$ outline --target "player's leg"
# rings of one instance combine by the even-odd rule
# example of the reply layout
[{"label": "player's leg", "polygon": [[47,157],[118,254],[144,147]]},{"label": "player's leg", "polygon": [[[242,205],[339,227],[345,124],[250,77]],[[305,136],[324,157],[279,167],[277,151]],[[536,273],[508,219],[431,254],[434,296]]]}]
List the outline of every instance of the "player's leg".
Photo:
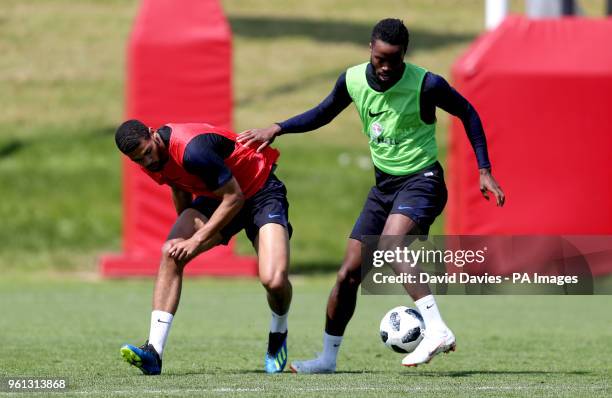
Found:
[{"label": "player's leg", "polygon": [[286,314],[290,306],[292,294],[292,287],[288,278],[289,256],[289,236],[286,228],[279,224],[271,223],[262,226],[255,241],[258,256],[259,276],[261,282],[267,293],[267,300],[271,310],[277,314]]},{"label": "player's leg", "polygon": [[281,372],[285,367],[287,359],[288,313],[292,296],[292,286],[288,278],[289,258],[289,237],[287,229],[282,224],[269,223],[262,226],[255,241],[255,247],[257,248],[260,280],[266,291],[267,299],[271,312],[271,319],[265,365],[267,373],[274,373]]},{"label": "player's leg", "polygon": [[[410,237],[406,240],[406,235],[428,234],[430,226],[443,209],[447,198],[447,193],[441,168],[438,163],[414,175],[410,176],[397,194],[392,209],[384,227],[382,245],[392,249],[403,244],[410,244]],[[443,321],[434,297],[427,284],[421,283],[404,285],[423,317],[426,329],[424,333],[424,339],[414,351],[405,357],[401,364],[408,366],[414,366],[418,364],[427,362],[438,353],[454,350],[455,344],[455,336]],[[420,273],[419,267],[398,269],[403,264],[395,265],[396,271]]]},{"label": "player's leg", "polygon": [[[418,282],[404,285],[408,293],[414,301],[422,316],[425,324],[424,338],[414,351],[403,359],[402,364],[406,366],[416,366],[422,363],[427,363],[436,355],[441,352],[447,352],[455,349],[455,338],[452,332],[443,321],[434,297],[427,284]],[[383,246],[390,250],[402,244],[408,244],[405,239],[401,239],[405,235],[419,231],[419,228],[411,218],[402,214],[391,214],[388,219],[383,231],[384,241]],[[420,270],[418,265],[413,268],[399,270],[403,272],[412,272],[418,275]],[[397,241],[393,238],[397,237]]]},{"label": "player's leg", "polygon": [[356,307],[358,289],[361,282],[361,257],[362,243],[358,240],[349,238],[347,244],[345,255],[341,267],[337,274],[335,285],[332,289],[327,303],[325,332],[329,335],[336,336],[343,336],[345,329],[353,315]]},{"label": "player's leg", "polygon": [[323,337],[323,350],[317,358],[304,361],[294,361],[291,365],[291,370],[298,373],[331,373],[335,371],[338,352],[342,341],[344,332],[355,310],[356,306],[358,289],[361,282],[361,241],[354,239],[348,239],[345,256],[333,287],[329,296],[326,311],[326,322]]},{"label": "player's leg", "polygon": [[323,352],[315,359],[304,361],[294,361],[291,366],[292,370],[299,373],[330,373],[335,371],[337,357],[346,327],[353,315],[356,307],[358,289],[361,282],[362,245],[361,240],[363,236],[372,235],[378,235],[382,232],[388,212],[385,196],[374,186],[368,195],[362,211],[356,222],[347,244],[345,255],[334,285],[329,296],[326,311],[326,323],[323,338]]},{"label": "player's leg", "polygon": [[[402,214],[390,214],[385,224],[379,244],[379,250],[394,251],[396,248],[410,245],[420,230],[416,223],[409,217]],[[422,298],[431,294],[428,284],[419,282],[418,276],[420,272],[420,268],[417,263],[412,266],[402,263],[395,264],[393,263],[389,264],[397,274],[404,273],[416,275],[417,283],[405,283],[404,286],[407,292],[415,302]]]},{"label": "player's leg", "polygon": [[373,187],[369,193],[361,213],[355,224],[348,240],[344,258],[341,266],[337,274],[336,282],[330,294],[327,305],[325,332],[330,336],[343,336],[346,327],[353,315],[356,305],[358,288],[361,282],[362,240],[364,236],[374,236],[382,233],[389,210],[386,195],[380,191],[377,187]]},{"label": "player's leg", "polygon": [[[164,348],[174,316],[178,307],[181,292],[184,267],[193,257],[184,261],[178,261],[169,256],[169,246],[168,241],[179,238],[184,239],[190,238],[199,226],[203,225],[207,220],[206,216],[196,209],[190,208],[182,212],[173,226],[165,244],[162,248],[162,255],[154,289],[153,300],[153,309],[151,317],[149,338],[143,346],[139,347],[124,345],[121,349],[121,353],[125,360],[137,367],[145,374],[153,375],[161,372],[162,357]],[[207,246],[202,248],[196,255],[211,248],[223,240],[220,234]]]},{"label": "player's leg", "polygon": [[175,239],[189,239],[195,232],[198,227],[203,225],[208,219],[204,214],[193,208],[188,208],[182,212],[173,226],[166,241],[162,247],[162,255],[154,289],[153,302],[153,309],[159,311],[175,314],[177,310],[180,298],[184,268],[189,262],[192,259],[199,254],[214,247],[222,241],[222,236],[218,233],[211,243],[206,246],[201,247],[199,251],[192,257],[184,261],[178,261],[171,257],[169,252],[170,242]]},{"label": "player's leg", "polygon": [[264,359],[264,370],[269,373],[278,373],[283,371],[287,361],[287,341],[288,331],[287,327],[288,313],[292,296],[292,287],[288,279],[289,257],[289,242],[292,232],[292,228],[289,220],[287,194],[286,187],[272,172],[263,187],[252,197],[245,204],[244,228],[247,235],[253,244],[258,254],[259,272],[260,281],[266,290],[267,298],[271,312],[270,330],[268,336],[268,346]]}]

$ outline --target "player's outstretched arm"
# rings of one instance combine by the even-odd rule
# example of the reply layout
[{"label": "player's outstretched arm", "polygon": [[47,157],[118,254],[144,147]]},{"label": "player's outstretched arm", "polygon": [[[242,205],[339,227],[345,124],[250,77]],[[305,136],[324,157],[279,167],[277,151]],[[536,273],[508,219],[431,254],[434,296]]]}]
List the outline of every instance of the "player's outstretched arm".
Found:
[{"label": "player's outstretched arm", "polygon": [[284,134],[297,133],[301,133],[315,130],[329,123],[352,102],[346,84],[345,73],[342,73],[338,79],[331,93],[317,106],[301,114],[295,116],[283,122],[273,124],[267,128],[259,129],[249,129],[244,131],[238,136],[237,141],[241,144],[247,146],[258,144],[257,151],[259,152],[272,143],[277,136]]}]

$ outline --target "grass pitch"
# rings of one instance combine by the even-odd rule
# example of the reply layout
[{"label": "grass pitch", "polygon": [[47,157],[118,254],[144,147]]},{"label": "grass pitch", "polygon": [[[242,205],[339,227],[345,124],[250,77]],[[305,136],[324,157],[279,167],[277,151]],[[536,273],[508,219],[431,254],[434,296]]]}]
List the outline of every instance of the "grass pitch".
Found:
[{"label": "grass pitch", "polygon": [[[0,139],[0,220],[0,376],[68,377],[71,396],[388,396],[610,396],[612,337],[609,297],[502,297],[496,296],[438,297],[444,316],[458,337],[458,351],[413,370],[399,366],[401,357],[382,346],[377,331],[380,318],[392,306],[408,303],[406,297],[362,297],[341,349],[337,375],[264,375],[262,369],[269,316],[262,287],[254,280],[188,280],[185,285],[182,302],[167,346],[162,377],[146,377],[120,360],[119,349],[122,343],[141,344],[148,334],[152,280],[108,281],[47,276],[59,270],[93,271],[98,253],[119,250],[121,213],[119,155],[113,145],[112,132],[123,116],[124,46],[138,2],[134,0],[3,0],[0,9],[0,91],[2,135]],[[411,29],[412,45],[407,59],[448,77],[451,63],[483,29],[483,2],[479,0],[430,0],[367,2],[348,0],[228,0],[223,2],[234,32],[235,130],[268,125],[315,105],[330,91],[337,76],[345,67],[368,59],[367,44],[372,23],[389,16],[403,18]],[[292,242],[293,270],[335,269],[342,255],[346,237],[374,178],[367,166],[368,150],[355,113],[351,108],[318,133],[280,139],[276,143],[283,153],[278,174],[288,186],[294,235]],[[289,360],[308,358],[320,349],[325,302],[334,277],[294,277],[294,300],[290,321]],[[445,155],[448,118],[440,111],[438,138],[442,162]],[[580,1],[591,16],[604,7],[601,0]],[[245,238],[240,247],[251,252]],[[440,220],[432,232],[441,232]]]},{"label": "grass pitch", "polygon": [[[124,116],[124,85],[125,45],[139,2],[135,0],[2,0],[0,11],[0,93],[2,133],[0,137],[0,213],[1,271],[70,270],[95,270],[96,257],[102,252],[120,251],[121,211],[119,154],[113,143],[113,132]],[[377,2],[346,0],[226,0],[222,2],[233,31],[234,126],[236,130],[265,126],[313,107],[329,93],[338,75],[347,67],[367,60],[370,31],[375,21],[390,16],[404,19],[411,31],[411,42],[407,59],[449,78],[451,64],[483,30],[483,0],[393,0]],[[350,106],[334,122],[315,133],[283,137],[274,143],[282,152],[277,175],[288,185],[291,219],[295,231],[292,241],[293,269],[333,269],[344,253],[345,239],[360,211],[373,178],[367,145],[356,112]],[[438,140],[441,163],[445,161],[448,115],[439,111]],[[601,15],[604,7],[602,0],[584,0],[579,2],[589,16]],[[432,234],[442,233],[443,214],[432,227]],[[247,239],[240,237],[238,241],[241,251],[252,252]],[[522,2],[513,1],[513,11],[522,12]]]},{"label": "grass pitch", "polygon": [[[269,316],[262,287],[254,280],[206,279],[190,280],[185,283],[182,299],[165,352],[163,374],[158,377],[147,377],[121,360],[118,350],[122,343],[141,344],[148,334],[152,280],[115,281],[41,280],[28,278],[0,281],[0,327],[3,343],[0,347],[0,376],[39,376],[68,378],[68,396],[164,396],[451,396],[455,397],[498,396],[610,396],[612,337],[609,297],[509,296],[457,296],[437,297],[445,319],[457,335],[457,352],[435,358],[431,363],[414,369],[400,366],[401,356],[385,348],[378,335],[378,324],[383,314],[393,306],[409,302],[403,297],[360,296],[356,314],[349,327],[339,355],[338,373],[331,375],[268,375],[262,372]],[[333,280],[329,277],[294,277],[294,302],[290,318],[289,360],[309,358],[320,348],[325,301]]]}]

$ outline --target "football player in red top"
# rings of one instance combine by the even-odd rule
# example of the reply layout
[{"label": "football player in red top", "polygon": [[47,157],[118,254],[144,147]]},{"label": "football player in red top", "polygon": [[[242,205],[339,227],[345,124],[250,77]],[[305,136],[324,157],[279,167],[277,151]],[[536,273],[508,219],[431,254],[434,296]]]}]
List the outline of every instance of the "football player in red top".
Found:
[{"label": "football player in red top", "polygon": [[162,249],[162,258],[155,285],[149,339],[144,345],[137,347],[125,344],[121,349],[122,357],[146,374],[160,374],[163,350],[173,318],[179,303],[184,268],[195,256],[220,244],[227,244],[230,238],[243,229],[257,251],[259,267],[259,277],[267,292],[267,298],[272,314],[267,353],[265,357],[265,370],[269,373],[282,372],[287,362],[287,318],[293,289],[288,278],[289,244],[292,228],[288,218],[288,204],[285,185],[273,174],[279,154],[276,149],[268,148],[261,152],[236,143],[236,133],[204,123],[169,123],[155,130],[136,120],[128,120],[116,130],[115,139],[118,149],[135,162],[157,183],[169,185],[178,217]]}]

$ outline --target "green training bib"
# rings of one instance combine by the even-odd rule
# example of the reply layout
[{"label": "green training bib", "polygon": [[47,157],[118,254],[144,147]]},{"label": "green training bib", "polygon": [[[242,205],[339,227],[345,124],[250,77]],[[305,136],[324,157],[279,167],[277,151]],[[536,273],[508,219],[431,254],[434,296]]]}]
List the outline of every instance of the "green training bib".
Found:
[{"label": "green training bib", "polygon": [[362,122],[364,134],[368,137],[372,160],[375,166],[386,173],[393,175],[405,175],[413,173],[434,163],[437,159],[437,146],[435,138],[435,123],[427,124],[422,121],[420,115],[420,95],[422,83],[427,70],[417,66],[407,63],[402,77],[394,86],[382,93],[374,90],[368,85],[366,77],[367,62],[350,68],[346,71],[346,82],[348,91],[356,107]]}]

